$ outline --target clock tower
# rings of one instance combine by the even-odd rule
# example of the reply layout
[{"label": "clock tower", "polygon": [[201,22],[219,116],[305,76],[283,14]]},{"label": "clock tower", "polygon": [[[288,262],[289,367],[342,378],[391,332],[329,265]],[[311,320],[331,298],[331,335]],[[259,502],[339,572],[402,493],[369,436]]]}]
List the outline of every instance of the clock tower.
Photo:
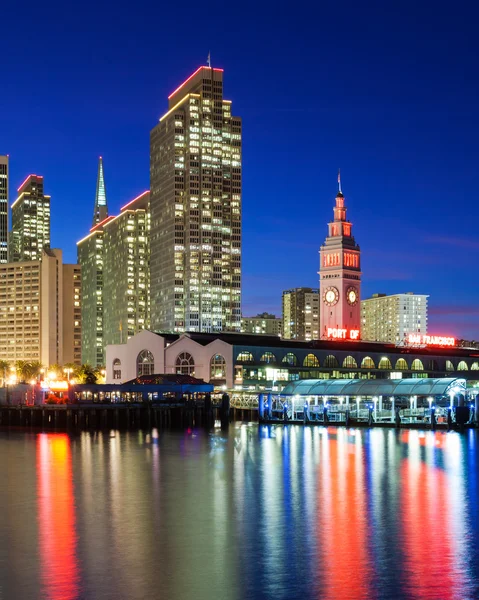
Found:
[{"label": "clock tower", "polygon": [[360,287],[361,281],[360,258],[360,249],[352,235],[352,223],[346,219],[345,199],[341,190],[340,174],[338,174],[339,191],[336,196],[336,204],[334,208],[334,220],[328,224],[328,235],[320,251],[320,336],[322,340],[331,337],[339,339],[359,339],[361,333],[349,333],[360,331]]}]

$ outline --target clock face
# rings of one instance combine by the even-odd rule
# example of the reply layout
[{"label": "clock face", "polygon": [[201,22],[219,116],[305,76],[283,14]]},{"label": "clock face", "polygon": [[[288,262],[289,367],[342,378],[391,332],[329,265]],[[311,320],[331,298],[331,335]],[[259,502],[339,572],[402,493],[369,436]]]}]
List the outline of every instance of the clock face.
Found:
[{"label": "clock face", "polygon": [[348,287],[346,295],[348,304],[352,306],[356,305],[358,301],[358,292],[356,288],[354,287]]},{"label": "clock face", "polygon": [[333,287],[330,287],[325,290],[323,297],[324,302],[328,305],[331,306],[335,305],[338,302],[339,298],[339,292],[337,288]]}]

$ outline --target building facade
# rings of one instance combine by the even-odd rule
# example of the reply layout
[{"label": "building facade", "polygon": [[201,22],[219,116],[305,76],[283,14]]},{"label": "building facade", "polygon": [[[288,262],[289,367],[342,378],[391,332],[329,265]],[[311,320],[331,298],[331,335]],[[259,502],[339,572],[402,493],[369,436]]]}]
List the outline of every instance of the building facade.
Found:
[{"label": "building facade", "polygon": [[374,294],[371,298],[361,301],[361,317],[362,339],[366,340],[398,344],[403,343],[409,334],[427,334],[428,312],[427,314],[428,300],[428,295],[417,295],[410,292],[409,293],[389,295],[381,294]]},{"label": "building facade", "polygon": [[284,291],[282,297],[282,334],[285,339],[291,339],[307,341],[319,339],[320,309],[320,299],[319,290],[314,288],[296,288]]},{"label": "building facade", "polygon": [[273,335],[282,336],[282,319],[275,316],[275,315],[267,313],[263,313],[253,317],[242,317],[241,332],[251,334]]},{"label": "building facade", "polygon": [[18,189],[18,195],[11,208],[12,212],[12,224],[9,241],[9,262],[41,260],[43,248],[50,248],[50,196],[44,194],[44,183],[43,176],[29,175]]},{"label": "building facade", "polygon": [[5,264],[8,260],[8,207],[9,173],[9,156],[0,156],[0,264]]},{"label": "building facade", "polygon": [[73,290],[64,285],[65,269],[79,268],[75,265],[62,265],[62,250],[54,249],[44,249],[41,260],[0,264],[0,360],[5,360],[12,364],[20,360],[41,362],[45,367],[66,362],[79,362],[77,353],[77,360],[64,360],[74,355],[74,337],[69,334],[75,328],[73,312],[65,314],[64,306],[75,302]]},{"label": "building facade", "polygon": [[121,343],[149,326],[149,239],[150,227],[149,190],[122,207],[119,215],[106,222],[103,235],[104,251],[104,284],[103,295],[106,300],[103,308],[104,324],[103,336],[105,345],[110,344]]},{"label": "building facade", "polygon": [[328,224],[328,236],[320,250],[320,294],[321,298],[320,325],[320,336],[322,340],[333,336],[339,339],[350,339],[351,335],[356,339],[360,336],[361,321],[360,306],[361,267],[360,262],[360,249],[352,235],[352,223],[346,219],[345,199],[342,193],[340,180],[338,175],[339,190],[336,196],[336,204],[334,208],[334,220]]},{"label": "building facade", "polygon": [[241,119],[232,115],[231,102],[223,98],[223,69],[201,67],[169,96],[168,110],[151,132],[150,143],[151,239],[151,326],[153,330],[174,332],[191,331],[218,332],[224,330],[241,331],[241,206],[242,198]]},{"label": "building facade", "polygon": [[63,264],[63,271],[63,364],[71,363],[80,365],[82,364],[81,347],[81,288],[82,283],[81,274],[81,267],[77,264]]}]

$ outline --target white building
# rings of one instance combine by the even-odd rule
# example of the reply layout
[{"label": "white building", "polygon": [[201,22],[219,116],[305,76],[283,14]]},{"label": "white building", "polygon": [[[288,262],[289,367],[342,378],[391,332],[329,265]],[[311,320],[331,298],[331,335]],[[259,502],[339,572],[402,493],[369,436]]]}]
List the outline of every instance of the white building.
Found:
[{"label": "white building", "polygon": [[419,295],[410,292],[396,295],[375,294],[369,299],[361,300],[361,338],[364,340],[398,344],[403,342],[408,334],[427,334],[427,295]]}]

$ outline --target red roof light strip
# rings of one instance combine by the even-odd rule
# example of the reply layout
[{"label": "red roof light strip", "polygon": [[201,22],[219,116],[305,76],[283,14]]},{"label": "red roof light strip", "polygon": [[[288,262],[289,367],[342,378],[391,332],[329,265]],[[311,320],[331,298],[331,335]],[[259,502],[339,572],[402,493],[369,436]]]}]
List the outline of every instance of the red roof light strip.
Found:
[{"label": "red roof light strip", "polygon": [[92,232],[96,230],[98,228],[114,218],[113,216],[108,216],[102,221],[98,223],[93,227],[90,230],[90,232]]},{"label": "red roof light strip", "polygon": [[22,188],[27,182],[30,178],[35,177],[39,179],[43,179],[43,176],[39,176],[35,174],[29,174],[22,183],[17,190],[19,192]]},{"label": "red roof light strip", "polygon": [[141,198],[145,195],[149,193],[149,190],[146,190],[146,191],[142,193],[138,196],[132,200],[130,201],[120,209],[122,213],[125,209],[133,203]]},{"label": "red roof light strip", "polygon": [[[172,93],[168,96],[168,99],[170,99],[184,86],[203,69],[210,69],[210,67],[206,66],[201,66],[186,80]],[[218,68],[214,68],[211,70],[219,72],[223,72],[225,70]]]}]

